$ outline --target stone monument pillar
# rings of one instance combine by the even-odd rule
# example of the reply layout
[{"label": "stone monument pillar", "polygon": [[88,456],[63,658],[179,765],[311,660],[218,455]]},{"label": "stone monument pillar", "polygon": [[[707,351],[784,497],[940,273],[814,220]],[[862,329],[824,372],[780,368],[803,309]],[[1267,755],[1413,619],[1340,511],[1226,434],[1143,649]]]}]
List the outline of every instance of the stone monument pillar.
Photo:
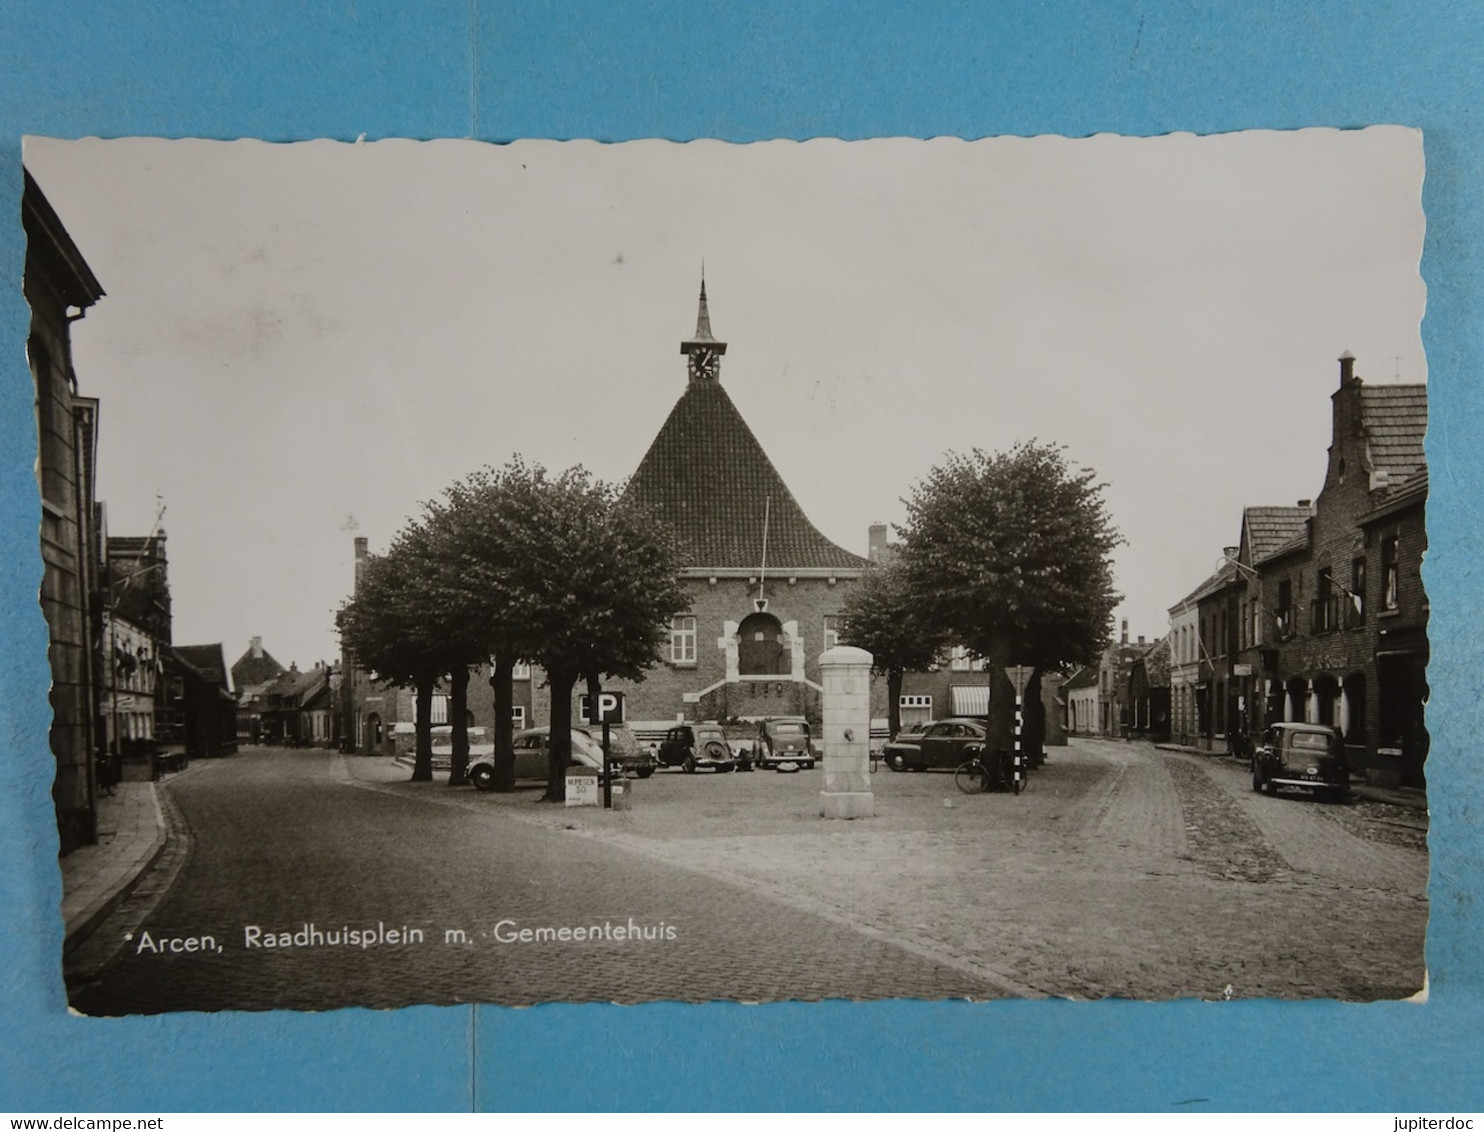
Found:
[{"label": "stone monument pillar", "polygon": [[849,646],[836,646],[823,653],[819,660],[822,688],[822,729],[819,737],[822,748],[824,788],[821,792],[821,813],[823,817],[848,819],[874,816],[874,800],[869,776],[870,712],[870,673],[873,659],[869,651]]}]

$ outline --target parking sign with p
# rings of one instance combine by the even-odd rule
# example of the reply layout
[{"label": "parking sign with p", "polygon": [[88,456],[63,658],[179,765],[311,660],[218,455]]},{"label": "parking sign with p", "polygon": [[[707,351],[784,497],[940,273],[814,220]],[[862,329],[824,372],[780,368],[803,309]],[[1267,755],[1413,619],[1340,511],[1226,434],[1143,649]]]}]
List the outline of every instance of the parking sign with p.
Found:
[{"label": "parking sign with p", "polygon": [[624,698],[622,693],[605,691],[598,694],[595,703],[589,702],[589,722],[596,724],[606,723],[615,724],[622,723],[624,719]]}]

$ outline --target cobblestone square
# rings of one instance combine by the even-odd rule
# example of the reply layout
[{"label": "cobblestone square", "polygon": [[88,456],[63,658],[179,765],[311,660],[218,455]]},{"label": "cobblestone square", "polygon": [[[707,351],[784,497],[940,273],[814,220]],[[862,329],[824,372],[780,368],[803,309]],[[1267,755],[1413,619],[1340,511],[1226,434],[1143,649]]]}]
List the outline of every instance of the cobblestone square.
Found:
[{"label": "cobblestone square", "polygon": [[159,788],[170,834],[166,851],[137,890],[68,955],[72,1005],[86,1013],[389,1007],[418,1003],[585,1001],[1062,997],[1180,998],[1322,997],[1361,1001],[1409,996],[1422,989],[1427,870],[1424,815],[1360,800],[1341,805],[1251,793],[1248,776],[1232,763],[1130,743],[1075,739],[1033,774],[1026,794],[961,795],[948,773],[875,773],[876,818],[829,823],[818,816],[819,773],[661,774],[636,784],[632,810],[569,809],[539,803],[534,788],[503,795],[408,781],[406,768],[390,760],[261,747],[193,767]]}]

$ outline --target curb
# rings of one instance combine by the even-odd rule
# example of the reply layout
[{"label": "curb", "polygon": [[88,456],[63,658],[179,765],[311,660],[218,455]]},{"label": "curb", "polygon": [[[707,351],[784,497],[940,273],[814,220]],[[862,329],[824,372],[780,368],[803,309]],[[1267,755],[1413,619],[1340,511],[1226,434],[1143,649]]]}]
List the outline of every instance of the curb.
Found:
[{"label": "curb", "polygon": [[88,939],[101,924],[135,889],[143,877],[158,860],[165,849],[168,841],[166,824],[160,803],[157,783],[150,783],[150,796],[154,812],[154,835],[150,846],[138,865],[125,874],[118,882],[79,911],[64,926],[63,956],[67,956]]},{"label": "curb", "polygon": [[[1355,797],[1374,802],[1400,806],[1424,812],[1429,811],[1426,793],[1422,791],[1388,789],[1361,783],[1351,783],[1351,792]],[[1154,744],[1157,750],[1201,756],[1208,759],[1220,760],[1223,764],[1239,770],[1244,768],[1242,763],[1225,752],[1209,751],[1172,744]]]}]

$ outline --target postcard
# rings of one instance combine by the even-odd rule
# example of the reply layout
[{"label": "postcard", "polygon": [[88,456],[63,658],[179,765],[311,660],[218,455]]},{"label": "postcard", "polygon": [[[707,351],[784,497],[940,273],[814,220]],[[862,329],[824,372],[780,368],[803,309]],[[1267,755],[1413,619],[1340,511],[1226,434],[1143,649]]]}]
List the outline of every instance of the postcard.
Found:
[{"label": "postcard", "polygon": [[1427,879],[1426,389],[1421,133],[1380,126],[1198,136],[764,142],[225,142],[144,138],[25,141],[29,360],[37,389],[44,609],[51,638],[54,760],[69,1004],[84,1015],[484,1003],[1056,998],[1401,1000],[1424,992]]}]

